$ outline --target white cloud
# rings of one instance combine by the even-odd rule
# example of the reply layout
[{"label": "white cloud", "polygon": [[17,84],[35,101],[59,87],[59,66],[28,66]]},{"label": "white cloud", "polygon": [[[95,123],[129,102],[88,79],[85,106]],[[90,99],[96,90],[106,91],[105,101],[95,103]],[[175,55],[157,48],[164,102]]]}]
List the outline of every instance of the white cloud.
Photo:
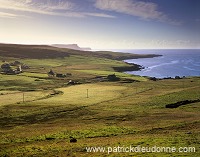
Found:
[{"label": "white cloud", "polygon": [[17,15],[4,12],[0,12],[0,17],[3,18],[16,18],[17,16]]},{"label": "white cloud", "polygon": [[[23,0],[0,0],[0,9],[4,9],[11,11],[17,11],[17,13],[22,12],[26,12],[42,14],[49,15],[59,16],[76,17],[82,17],[91,16],[100,17],[113,18],[114,16],[109,15],[102,13],[84,12],[82,12],[74,11],[76,7],[76,4],[73,3],[66,0]],[[17,14],[15,15],[16,17],[17,15]],[[14,17],[14,13],[13,16]]]},{"label": "white cloud", "polygon": [[36,10],[51,11],[60,11],[64,10],[62,11],[72,10],[72,9],[74,6],[74,4],[68,1],[63,1],[59,0],[55,1],[55,0],[54,1],[50,0],[46,0],[40,1],[42,0],[38,1],[40,0],[34,0],[30,1],[30,0],[29,1],[27,4],[31,7]]},{"label": "white cloud", "polygon": [[58,11],[65,10],[70,10],[72,7],[74,5],[69,2],[55,1],[52,4],[52,1],[48,0],[39,1],[37,0],[17,0],[19,1],[13,0],[0,0],[0,8],[3,9],[18,11],[32,12],[36,13],[45,14],[52,14],[56,13],[55,10],[60,10]]},{"label": "white cloud", "polygon": [[190,43],[192,42],[189,40],[178,40],[175,42],[179,45],[191,44]]},{"label": "white cloud", "polygon": [[115,16],[110,15],[102,13],[83,13],[84,15],[91,16],[100,17],[111,18],[115,18]]},{"label": "white cloud", "polygon": [[96,0],[95,7],[102,10],[113,11],[120,13],[122,13],[138,17],[145,20],[155,20],[163,22],[167,22],[175,25],[179,25],[180,23],[180,22],[170,19],[169,17],[162,12],[158,10],[158,5],[154,3],[150,2],[145,2],[134,0]]}]

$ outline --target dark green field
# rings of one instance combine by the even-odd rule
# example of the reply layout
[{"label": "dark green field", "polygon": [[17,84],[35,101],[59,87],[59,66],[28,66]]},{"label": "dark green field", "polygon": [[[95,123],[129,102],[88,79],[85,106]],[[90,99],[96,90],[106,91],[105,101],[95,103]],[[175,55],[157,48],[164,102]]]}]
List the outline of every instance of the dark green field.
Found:
[{"label": "dark green field", "polygon": [[[29,66],[29,69],[25,69],[22,73],[15,75],[0,74],[0,156],[68,156],[143,156],[181,156],[196,157],[200,156],[200,90],[200,77],[194,77],[178,79],[166,79],[153,81],[146,77],[129,75],[115,70],[121,68],[138,68],[138,65],[130,65],[123,62],[122,59],[145,57],[153,57],[153,55],[147,55],[143,56],[119,53],[107,52],[89,52],[66,49],[61,49],[48,46],[38,46],[8,45],[0,44],[0,59],[5,62],[13,62],[17,60]],[[165,147],[176,148],[176,152],[157,152],[153,153],[147,152],[118,152],[114,152],[120,147],[131,147]],[[51,68],[55,73],[70,74],[62,78],[47,75]],[[89,152],[88,147],[96,147],[105,148],[105,152]],[[107,80],[107,76],[114,73],[120,79],[116,81]],[[169,105],[183,102],[187,102],[176,108],[165,108]],[[75,85],[68,85],[69,80],[75,81]],[[69,142],[72,138],[76,139],[76,142]],[[108,154],[107,150],[112,151],[114,151]]]}]

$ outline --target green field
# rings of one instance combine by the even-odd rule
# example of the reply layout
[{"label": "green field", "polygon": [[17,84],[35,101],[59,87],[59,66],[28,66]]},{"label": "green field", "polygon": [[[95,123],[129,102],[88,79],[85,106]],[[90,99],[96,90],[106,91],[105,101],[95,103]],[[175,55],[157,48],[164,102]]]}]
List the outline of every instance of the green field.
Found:
[{"label": "green field", "polygon": [[[165,105],[187,100],[196,100],[200,99],[200,77],[194,77],[179,79],[167,79],[152,81],[145,77],[129,75],[121,72],[114,71],[112,67],[123,66],[130,66],[122,61],[92,56],[83,56],[75,54],[69,57],[49,59],[32,58],[25,58],[21,59],[17,58],[1,57],[1,59],[9,61],[19,60],[31,67],[22,73],[17,75],[12,75],[0,74],[0,156],[62,156],[77,156],[92,156],[137,156],[141,157],[158,156],[181,156],[196,157],[200,156],[200,102],[191,103],[174,108],[166,108]],[[125,148],[130,147],[172,147],[176,148],[176,152],[161,152],[157,153],[143,152],[122,152],[123,149],[117,151],[117,147]],[[64,78],[48,77],[47,72],[51,69],[58,73],[71,73],[71,75]],[[106,79],[107,75],[115,73],[121,80],[112,82]],[[88,147],[105,148],[105,152],[89,152]],[[75,85],[68,85],[69,79],[79,83]],[[78,141],[74,143],[69,142],[72,137]],[[178,152],[179,147],[184,148],[184,152]],[[106,150],[113,151],[109,153]]]}]

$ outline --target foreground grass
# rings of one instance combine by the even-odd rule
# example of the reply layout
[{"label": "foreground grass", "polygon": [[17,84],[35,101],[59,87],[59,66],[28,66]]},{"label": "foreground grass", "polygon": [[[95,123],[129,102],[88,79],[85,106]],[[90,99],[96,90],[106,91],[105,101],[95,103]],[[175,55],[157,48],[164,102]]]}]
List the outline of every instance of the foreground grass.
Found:
[{"label": "foreground grass", "polygon": [[[23,73],[18,75],[6,75],[0,74],[0,139],[0,156],[96,156],[196,156],[200,156],[199,144],[200,138],[200,103],[195,103],[182,106],[173,109],[165,108],[165,105],[185,100],[195,100],[200,99],[200,78],[196,77],[177,80],[173,79],[154,81],[150,81],[146,78],[138,76],[134,76],[114,71],[112,67],[121,66],[126,66],[123,62],[100,58],[79,56],[74,55],[67,58],[57,59],[24,59],[22,60],[31,67]],[[139,146],[148,147],[152,147],[156,146],[161,147],[195,147],[195,152],[155,153],[124,152],[119,153],[97,152],[87,152],[86,147],[98,147],[113,148],[118,146],[123,147],[135,147]],[[66,78],[50,78],[46,75],[50,68],[57,72],[66,73],[70,72],[73,75]],[[95,80],[96,76],[106,77],[108,75],[115,73],[122,81],[115,82],[101,81]],[[71,79],[83,83],[78,85],[70,86],[66,84]],[[69,143],[72,137],[77,139],[77,143]],[[133,80],[129,82],[123,80]],[[10,60],[16,60],[11,57]]]},{"label": "foreground grass", "polygon": [[36,100],[41,99],[46,97],[52,93],[52,91],[38,91],[28,92],[12,91],[14,92],[10,91],[2,91],[4,92],[0,92],[0,96],[1,104],[2,105],[17,104],[22,103],[25,101],[27,102],[31,101],[29,102]]},{"label": "foreground grass", "polygon": [[84,106],[93,105],[99,103],[105,102],[111,100],[116,99],[122,95],[120,91],[127,89],[125,88],[127,87],[113,85],[95,84],[86,84],[82,85],[79,85],[68,87],[56,89],[63,92],[63,94],[58,96],[47,99],[42,100],[35,102],[35,104],[54,105],[67,105]]},{"label": "foreground grass", "polygon": [[[56,89],[64,93],[51,98],[7,106],[5,105],[1,107],[1,155],[18,156],[30,156],[34,155],[39,156],[115,156],[126,156],[130,155],[145,156],[199,156],[199,131],[200,127],[199,106],[200,103],[189,104],[175,109],[169,109],[165,108],[166,104],[182,100],[194,99],[198,99],[200,94],[199,78],[184,79],[184,88],[179,80],[166,80],[155,82],[152,81],[138,82],[126,84],[116,83],[100,83],[80,85]],[[102,153],[87,152],[86,147],[90,147],[101,146],[106,148],[110,147],[125,146],[141,146],[148,147],[160,146],[169,147],[195,147],[196,152],[184,153],[112,153],[108,154],[107,152]],[[69,143],[70,137],[75,137],[78,141],[77,143]],[[86,90],[89,89],[89,96],[87,99]]]}]

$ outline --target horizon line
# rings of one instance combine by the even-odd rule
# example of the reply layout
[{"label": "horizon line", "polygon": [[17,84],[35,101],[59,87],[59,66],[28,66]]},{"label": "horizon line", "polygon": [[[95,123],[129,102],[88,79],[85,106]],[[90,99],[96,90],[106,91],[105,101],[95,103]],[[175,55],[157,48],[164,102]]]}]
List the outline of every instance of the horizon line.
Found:
[{"label": "horizon line", "polygon": [[[200,48],[116,48],[118,49],[114,48],[92,48],[89,46],[87,47],[91,48],[92,51],[103,50],[108,50],[106,51],[113,50],[175,50],[179,49],[180,51],[180,49],[185,50],[199,50]],[[38,45],[48,46],[52,46],[56,44],[68,45],[73,44],[77,44],[79,47],[79,44],[75,43],[57,43],[45,44],[39,43],[41,44],[37,43],[4,43],[0,42],[0,44],[4,44],[17,45],[26,45],[26,46],[30,45],[31,46],[36,45],[40,46]]]}]

